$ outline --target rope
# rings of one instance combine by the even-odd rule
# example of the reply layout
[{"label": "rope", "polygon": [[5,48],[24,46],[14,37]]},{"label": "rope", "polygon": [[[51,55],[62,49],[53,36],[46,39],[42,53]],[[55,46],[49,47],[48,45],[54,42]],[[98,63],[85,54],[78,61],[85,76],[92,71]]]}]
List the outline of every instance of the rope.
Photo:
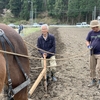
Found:
[{"label": "rope", "polygon": [[[65,54],[57,54],[49,52],[37,47],[30,44],[24,40],[23,41],[27,44],[29,45],[27,46],[33,47],[38,50],[40,50],[49,54],[59,55],[59,56],[67,54],[69,55],[71,54],[66,52]],[[81,52],[82,55],[84,52]],[[72,55],[70,56],[74,56],[76,55]],[[86,50],[86,52],[87,52],[87,51]]]},{"label": "rope", "polygon": [[[61,63],[61,65],[51,66],[47,66],[47,68],[55,67],[59,67],[60,66],[61,68],[62,65]],[[32,67],[32,70],[41,69],[44,67],[37,67],[33,69]],[[75,60],[79,59],[81,58],[75,58]],[[62,63],[65,64],[67,63]],[[84,54],[83,56],[85,56]],[[68,57],[67,59],[69,59]]]},{"label": "rope", "polygon": [[[29,58],[29,59],[37,59],[37,60],[43,60],[43,58],[33,57],[33,56],[22,55],[23,54],[13,53],[13,52],[3,51],[3,50],[0,50],[0,52],[2,52],[2,53],[7,53],[7,54],[16,55],[16,56],[21,56],[21,57]],[[64,61],[69,59],[76,58],[76,59],[80,59],[78,58],[79,56],[81,57],[81,56],[84,56],[88,54],[83,54],[84,52],[83,53],[81,52],[80,55],[71,55],[71,56],[68,56],[68,58],[54,59],[58,61],[60,60],[60,61]],[[40,50],[47,52],[48,51],[43,50],[31,45],[31,47],[33,47]],[[57,66],[46,66],[50,68],[50,67],[57,67],[57,66],[61,66],[61,65],[57,65]],[[39,69],[43,67],[38,67],[33,69]],[[50,53],[50,54],[54,54],[54,53],[50,53],[49,51],[48,53]],[[60,55],[60,54],[55,54],[55,55]],[[50,60],[50,59],[46,59],[46,60]],[[28,42],[27,44],[29,44]],[[63,54],[64,55],[64,54]],[[83,55],[82,54],[83,54]],[[52,59],[53,60],[53,59]]]},{"label": "rope", "polygon": [[[43,60],[43,58],[39,58],[25,55],[20,54],[11,52],[0,50],[1,53],[5,53],[9,54],[23,57],[33,59]],[[71,58],[80,59],[77,57],[81,56],[79,57],[84,56],[88,54],[81,55],[83,54],[75,56],[73,56],[67,57],[69,58],[56,59],[54,59],[60,61],[58,60],[63,61],[64,61],[68,59],[73,59]],[[47,66],[48,68],[53,67],[61,66],[63,65],[59,65],[55,66]],[[34,69],[34,70],[44,68],[42,67],[37,67],[35,68]],[[51,59],[47,59],[45,60],[49,60]]]},{"label": "rope", "polygon": [[[62,55],[69,54],[69,55],[74,57],[74,56],[77,57],[78,55],[77,56],[73,55],[70,55],[71,54],[69,53],[61,54],[57,54],[46,51],[37,47],[30,44],[24,40],[25,43],[29,45],[27,46],[33,47],[38,50],[40,50],[47,53],[57,55],[61,56]],[[85,53],[84,52],[84,51],[80,53],[81,54]],[[63,58],[65,59],[61,59],[64,60],[68,58]],[[59,60],[58,58],[57,60]],[[87,50],[86,51],[87,53]]]},{"label": "rope", "polygon": [[24,55],[20,54],[11,52],[0,50],[0,52],[9,54],[19,56],[32,59],[32,58],[37,59],[44,59],[42,58],[35,57]]},{"label": "rope", "polygon": [[[38,50],[40,50],[49,54],[58,55],[63,55],[61,54],[57,54],[49,52],[37,47],[30,44],[24,40],[23,41],[31,47],[33,47]],[[66,53],[64,54],[68,54],[70,53]]]},{"label": "rope", "polygon": [[[61,65],[51,66],[47,66],[47,68],[57,67],[61,66],[60,67],[63,65],[61,63]],[[33,69],[32,67],[32,70],[41,69],[44,67],[37,67]],[[62,63],[65,64],[67,63]],[[79,58],[78,57],[78,59],[79,59]]]},{"label": "rope", "polygon": [[[58,65],[54,66],[47,66],[47,68],[56,67],[61,66],[63,65]],[[44,67],[37,67],[32,70],[38,69],[42,69]]]},{"label": "rope", "polygon": [[[34,59],[43,60],[43,58],[34,57],[25,55],[20,54],[11,52],[0,50],[0,52],[9,54],[19,56],[27,58]],[[72,56],[67,58],[57,59],[54,60],[64,60],[74,58],[81,56],[85,56],[81,54],[82,55]],[[49,60],[51,59],[46,59]],[[85,55],[86,55],[86,54],[85,53]],[[53,59],[52,58],[52,60],[53,60]]]}]

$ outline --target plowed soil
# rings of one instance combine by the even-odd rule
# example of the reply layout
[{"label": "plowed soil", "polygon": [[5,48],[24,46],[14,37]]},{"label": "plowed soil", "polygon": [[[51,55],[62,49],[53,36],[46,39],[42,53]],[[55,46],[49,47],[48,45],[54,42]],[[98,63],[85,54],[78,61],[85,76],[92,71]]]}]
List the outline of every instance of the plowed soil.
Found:
[{"label": "plowed soil", "polygon": [[[88,85],[90,81],[89,71],[90,73],[89,66],[89,51],[86,46],[85,41],[87,34],[90,30],[90,28],[72,28],[61,27],[57,28],[50,28],[50,33],[54,34],[54,35],[56,39],[56,54],[60,54],[58,55],[56,55],[57,61],[57,65],[59,65],[55,68],[57,68],[56,76],[58,80],[57,82],[51,82],[48,87],[48,97],[45,97],[44,82],[43,78],[42,80],[37,87],[30,98],[33,100],[100,100],[100,92],[97,88],[96,86],[90,88],[86,85]],[[31,56],[36,58],[31,59],[30,60],[30,66],[31,70],[30,75],[31,79],[31,83],[29,87],[29,91],[32,86],[42,70],[40,62],[40,60],[36,59],[37,58],[36,57],[40,57],[40,55],[35,47],[37,42],[37,39],[41,34],[40,30],[39,32],[32,33],[32,34],[24,38],[24,39],[26,42],[28,50],[30,56]]]},{"label": "plowed soil", "polygon": [[[56,76],[58,80],[57,82],[51,82],[49,86],[48,87],[48,97],[44,97],[45,93],[44,89],[43,80],[42,80],[34,92],[31,97],[32,100],[100,100],[100,92],[97,88],[96,86],[91,88],[88,87],[87,85],[88,85],[90,81],[89,71],[89,51],[86,46],[85,41],[87,34],[91,29],[89,28],[50,28],[50,32],[55,35],[56,41],[56,54],[60,54],[61,55],[56,55],[56,58],[61,60],[57,60],[57,65],[58,63],[57,69]],[[31,59],[30,62],[31,71],[30,75],[32,83],[31,84],[29,88],[30,89],[33,84],[42,70],[41,68],[39,69],[34,69],[41,66],[40,61],[35,59]],[[41,33],[42,32],[36,32],[29,36],[24,39],[32,45],[36,46],[37,38]],[[40,57],[39,53],[38,52],[34,47],[27,45],[29,52],[30,55],[34,57]]]}]

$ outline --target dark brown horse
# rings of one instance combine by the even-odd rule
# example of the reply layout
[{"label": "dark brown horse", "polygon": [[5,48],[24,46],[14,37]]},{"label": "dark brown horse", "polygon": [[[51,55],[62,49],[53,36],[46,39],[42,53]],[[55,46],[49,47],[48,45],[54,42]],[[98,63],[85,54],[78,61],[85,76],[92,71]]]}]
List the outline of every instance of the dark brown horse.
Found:
[{"label": "dark brown horse", "polygon": [[[6,54],[0,52],[0,93],[6,84],[7,85],[8,85],[8,81],[7,66],[8,65],[10,75],[12,84],[12,88],[15,88],[21,84],[26,80],[22,72],[19,67],[18,62],[16,60],[14,55],[7,54],[6,53],[7,57],[6,59],[4,55]],[[12,44],[14,48],[16,53],[26,55],[28,55],[26,46],[21,37],[14,29],[4,24],[0,24],[0,29],[4,31],[5,36],[9,39]],[[14,95],[14,100],[28,100],[27,93],[27,86]],[[27,75],[28,77],[29,75],[29,70],[30,72],[29,63],[29,59],[27,58],[22,57],[18,57],[19,60],[24,70],[24,71]],[[12,52],[11,47],[9,46],[7,42],[3,42],[5,43],[6,51]],[[0,50],[3,50],[2,44],[0,41]]]}]

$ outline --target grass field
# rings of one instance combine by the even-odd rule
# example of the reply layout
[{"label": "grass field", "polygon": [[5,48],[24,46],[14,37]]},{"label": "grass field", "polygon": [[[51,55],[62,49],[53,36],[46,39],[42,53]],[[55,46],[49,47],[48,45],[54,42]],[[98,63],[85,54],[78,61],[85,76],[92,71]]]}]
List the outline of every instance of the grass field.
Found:
[{"label": "grass field", "polygon": [[[40,30],[40,28],[25,28],[24,28],[22,33],[21,31],[21,36],[26,36],[30,35],[30,34]],[[17,31],[18,33],[18,29],[14,29]]]},{"label": "grass field", "polygon": [[40,30],[40,28],[24,28],[23,33],[25,36],[26,36],[32,33]]}]

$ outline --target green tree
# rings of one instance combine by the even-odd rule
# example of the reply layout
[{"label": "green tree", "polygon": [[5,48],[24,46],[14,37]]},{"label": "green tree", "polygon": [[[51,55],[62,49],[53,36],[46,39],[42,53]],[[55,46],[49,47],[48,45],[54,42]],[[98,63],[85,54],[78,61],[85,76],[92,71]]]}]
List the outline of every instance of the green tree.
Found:
[{"label": "green tree", "polygon": [[68,13],[67,14],[69,15],[67,15],[69,19],[69,21],[75,23],[81,21],[79,22],[84,21],[85,21],[89,22],[92,18],[92,15],[95,5],[97,8],[100,0],[95,0],[97,1],[91,0],[76,0],[72,1],[74,0],[69,0],[68,7]]},{"label": "green tree", "polygon": [[27,1],[29,0],[25,0],[23,1],[22,2],[21,10],[20,14],[20,18],[25,20],[29,20],[30,16],[29,18],[30,14],[30,8],[31,10],[30,6],[31,6],[30,2]]},{"label": "green tree", "polygon": [[1,0],[0,3],[0,13],[2,13],[3,12],[4,4],[3,0]]},{"label": "green tree", "polygon": [[54,17],[54,12],[55,0],[47,0],[47,5],[48,15]]},{"label": "green tree", "polygon": [[9,3],[10,9],[13,14],[15,17],[19,17],[19,15],[21,11],[21,0],[10,0]]},{"label": "green tree", "polygon": [[67,7],[68,3],[68,0],[49,0],[47,1],[48,7],[47,5],[48,9],[48,14],[53,17],[57,19],[59,20],[57,21],[62,20],[64,23],[64,18],[68,17],[67,16],[67,11],[68,5]]},{"label": "green tree", "polygon": [[2,0],[4,1],[4,5],[6,9],[9,9],[9,0]]}]

